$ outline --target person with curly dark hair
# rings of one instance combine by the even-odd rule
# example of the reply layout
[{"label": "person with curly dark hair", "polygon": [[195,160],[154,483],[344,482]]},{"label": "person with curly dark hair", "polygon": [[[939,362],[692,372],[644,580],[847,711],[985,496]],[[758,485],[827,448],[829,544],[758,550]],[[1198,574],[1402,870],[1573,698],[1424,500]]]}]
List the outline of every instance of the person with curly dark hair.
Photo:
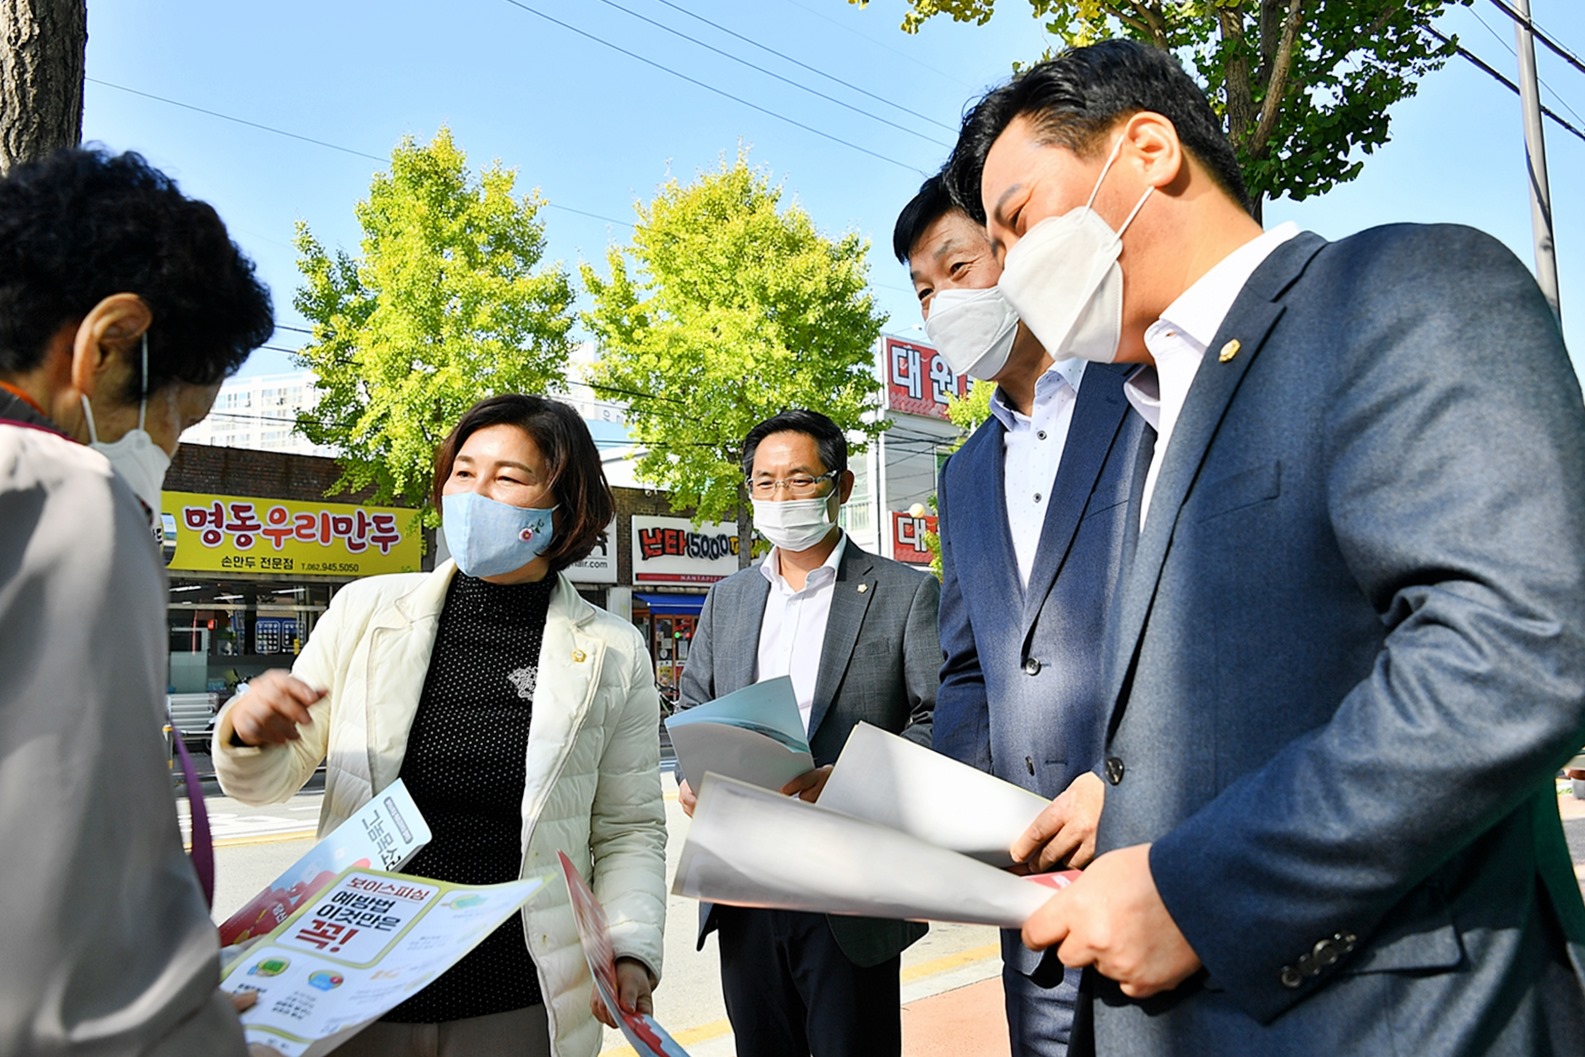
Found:
[{"label": "person with curly dark hair", "polygon": [[161,733],[166,675],[164,570],[149,530],[164,474],[182,431],[207,415],[221,384],[273,330],[271,297],[211,206],[185,197],[171,180],[137,155],[71,148],[12,170],[0,183],[0,841],[8,862],[0,930],[0,1053],[230,1055],[246,1052],[237,1015],[219,990],[218,940],[195,872],[182,849]]}]

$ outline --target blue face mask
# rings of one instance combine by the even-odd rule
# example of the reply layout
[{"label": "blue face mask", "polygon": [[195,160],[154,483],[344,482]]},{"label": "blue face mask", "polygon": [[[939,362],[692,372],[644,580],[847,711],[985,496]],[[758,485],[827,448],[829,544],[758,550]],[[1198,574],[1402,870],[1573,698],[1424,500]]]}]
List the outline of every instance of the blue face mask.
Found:
[{"label": "blue face mask", "polygon": [[442,496],[443,533],[452,555],[462,573],[475,577],[499,576],[517,571],[538,557],[551,543],[553,536],[552,514],[556,507],[545,509],[523,508],[493,500],[473,492],[460,492]]}]

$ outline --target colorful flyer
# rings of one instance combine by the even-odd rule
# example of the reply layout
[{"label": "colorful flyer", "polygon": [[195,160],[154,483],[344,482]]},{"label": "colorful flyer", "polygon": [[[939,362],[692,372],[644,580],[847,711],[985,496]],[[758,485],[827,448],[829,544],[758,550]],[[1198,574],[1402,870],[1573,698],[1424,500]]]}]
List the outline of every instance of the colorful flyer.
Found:
[{"label": "colorful flyer", "polygon": [[267,887],[219,925],[221,946],[230,946],[272,932],[344,870],[355,866],[397,871],[431,840],[431,832],[400,778],[374,796],[362,809],[338,826]]},{"label": "colorful flyer", "polygon": [[600,998],[625,1038],[638,1054],[653,1057],[688,1057],[686,1051],[674,1041],[652,1016],[623,1011],[618,1004],[614,954],[605,913],[589,886],[565,853],[558,852],[582,946]]},{"label": "colorful flyer", "polygon": [[256,991],[257,1003],[241,1015],[248,1043],[266,1045],[286,1057],[316,1057],[329,1051],[444,973],[521,907],[550,880],[550,875],[496,885],[468,886],[362,868],[348,868],[261,942],[232,962],[220,985],[226,992]]}]

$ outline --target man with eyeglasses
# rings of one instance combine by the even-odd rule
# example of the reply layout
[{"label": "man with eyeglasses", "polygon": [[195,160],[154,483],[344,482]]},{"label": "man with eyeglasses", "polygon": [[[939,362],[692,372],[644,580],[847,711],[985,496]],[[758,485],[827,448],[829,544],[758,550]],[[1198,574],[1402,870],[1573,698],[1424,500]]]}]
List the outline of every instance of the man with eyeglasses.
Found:
[{"label": "man with eyeglasses", "polygon": [[[762,680],[790,676],[816,766],[782,791],[815,802],[852,728],[864,721],[929,746],[940,655],[937,634],[938,583],[934,578],[858,548],[838,526],[838,511],[854,489],[844,434],[829,418],[814,411],[792,409],[755,426],[744,439],[742,460],[757,530],[774,546],[763,561],[714,585],[704,603],[681,684],[681,707],[692,707]],[[895,1057],[901,1052],[899,967],[901,951],[925,933],[924,926],[906,922],[703,904],[699,947],[712,930],[718,933],[723,991],[739,1057]],[[691,816],[695,799],[689,782],[680,782],[680,802]]]}]

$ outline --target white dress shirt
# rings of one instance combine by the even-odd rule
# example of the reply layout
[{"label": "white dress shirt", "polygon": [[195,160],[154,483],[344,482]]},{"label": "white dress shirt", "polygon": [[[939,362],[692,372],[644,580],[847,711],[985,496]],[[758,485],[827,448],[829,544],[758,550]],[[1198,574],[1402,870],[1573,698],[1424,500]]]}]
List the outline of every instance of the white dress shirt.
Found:
[{"label": "white dress shirt", "polygon": [[1142,531],[1163,458],[1182,408],[1208,346],[1255,270],[1283,243],[1300,233],[1297,225],[1289,221],[1253,239],[1226,256],[1168,306],[1160,318],[1147,329],[1144,341],[1154,360],[1154,369],[1146,368],[1135,373],[1124,385],[1124,393],[1135,410],[1156,430],[1157,437],[1142,494],[1140,525]]},{"label": "white dress shirt", "polygon": [[1009,406],[1000,387],[990,400],[990,411],[1004,427],[1004,487],[1007,519],[1021,582],[1027,588],[1035,556],[1071,422],[1085,363],[1079,359],[1056,360],[1036,381],[1032,410],[1027,416]]},{"label": "white dress shirt", "polygon": [[846,536],[843,532],[833,551],[819,568],[809,571],[803,590],[794,591],[780,572],[780,550],[773,547],[759,567],[770,586],[758,643],[756,682],[789,675],[807,737],[815,689],[838,568],[846,547]]}]

